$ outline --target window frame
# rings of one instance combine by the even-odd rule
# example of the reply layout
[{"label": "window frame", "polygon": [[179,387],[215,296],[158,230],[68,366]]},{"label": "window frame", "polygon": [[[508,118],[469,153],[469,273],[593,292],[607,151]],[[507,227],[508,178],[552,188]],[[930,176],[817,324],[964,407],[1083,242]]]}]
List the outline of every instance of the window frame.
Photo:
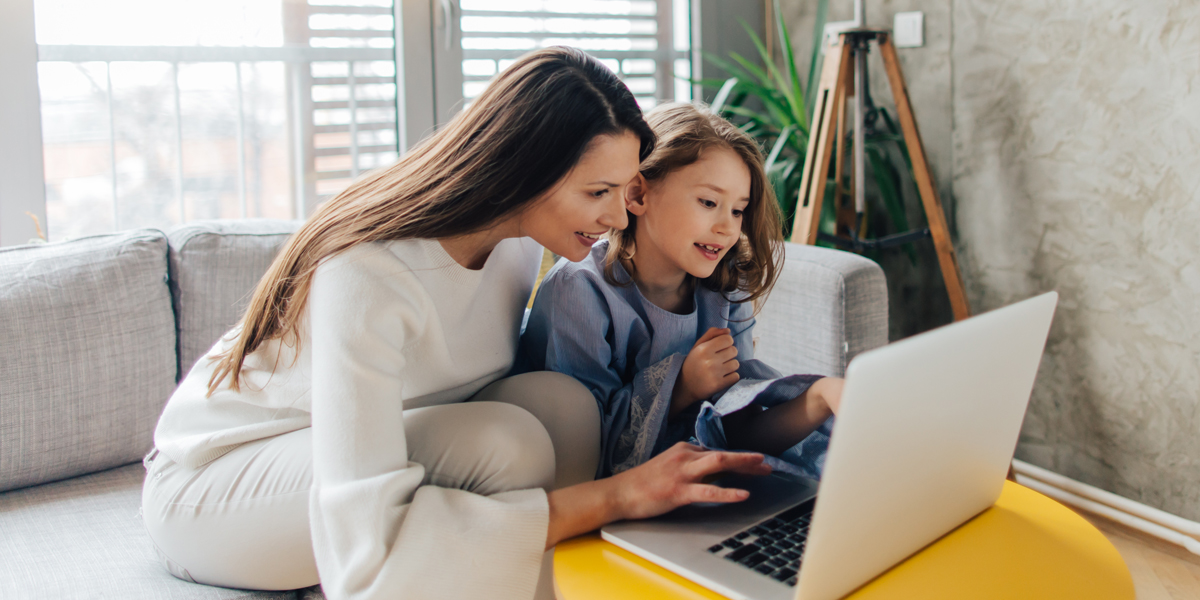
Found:
[{"label": "window frame", "polygon": [[[39,227],[28,214],[36,215],[43,236],[47,233],[45,171],[38,72],[39,50],[36,40],[34,0],[7,0],[0,4],[0,81],[6,82],[6,89],[0,96],[0,247],[25,244],[38,237]],[[431,0],[395,0],[393,5],[397,91],[396,96],[397,134],[398,150],[402,153],[431,131],[436,123],[434,107],[433,42],[431,30]],[[313,206],[300,207],[306,215]]]},{"label": "window frame", "polygon": [[[7,0],[0,3],[0,80],[8,84],[0,97],[0,247],[24,244],[39,236],[39,227],[29,215],[36,216],[43,236],[47,232],[45,172],[38,73],[39,50],[36,40],[34,0]],[[393,0],[395,46],[397,146],[401,154],[451,118],[463,104],[460,11],[457,0]],[[699,48],[720,49],[748,44],[740,26],[723,16],[735,11],[752,17],[746,20],[756,29],[762,28],[762,0],[691,0],[692,24],[692,71],[695,77],[705,76]],[[660,14],[661,26],[669,28],[670,14]],[[722,18],[703,18],[720,14]]]}]

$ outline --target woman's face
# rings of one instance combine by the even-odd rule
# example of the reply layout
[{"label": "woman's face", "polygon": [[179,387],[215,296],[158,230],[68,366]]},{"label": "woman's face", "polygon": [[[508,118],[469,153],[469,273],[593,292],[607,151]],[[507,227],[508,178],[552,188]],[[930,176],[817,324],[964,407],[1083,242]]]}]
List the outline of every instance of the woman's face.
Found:
[{"label": "woman's face", "polygon": [[602,135],[595,138],[575,166],[547,195],[521,214],[519,221],[520,235],[530,237],[556,254],[577,262],[586,258],[592,245],[611,229],[624,229],[628,223],[624,202],[625,188],[638,173],[640,141],[636,135],[629,131],[616,135]]}]

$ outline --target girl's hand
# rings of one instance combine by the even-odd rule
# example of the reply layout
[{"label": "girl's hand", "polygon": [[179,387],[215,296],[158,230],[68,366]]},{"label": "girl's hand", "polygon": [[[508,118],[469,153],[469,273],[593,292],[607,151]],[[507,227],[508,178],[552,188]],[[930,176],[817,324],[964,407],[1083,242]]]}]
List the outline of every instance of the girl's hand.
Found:
[{"label": "girl's hand", "polygon": [[737,351],[730,329],[710,328],[695,344],[685,359],[672,394],[672,401],[669,413],[672,417],[697,401],[710,397],[728,388],[738,381],[740,377],[737,373],[739,363],[736,359]]},{"label": "girl's hand", "polygon": [[770,466],[764,463],[762,454],[704,450],[697,446],[680,441],[666,451],[639,466],[611,477],[617,489],[617,515],[619,519],[641,519],[657,516],[684,505],[697,502],[715,502],[724,503],[744,501],[750,494],[742,489],[725,488],[705,483],[714,475],[727,472],[735,472],[754,475],[768,475],[771,471]]}]

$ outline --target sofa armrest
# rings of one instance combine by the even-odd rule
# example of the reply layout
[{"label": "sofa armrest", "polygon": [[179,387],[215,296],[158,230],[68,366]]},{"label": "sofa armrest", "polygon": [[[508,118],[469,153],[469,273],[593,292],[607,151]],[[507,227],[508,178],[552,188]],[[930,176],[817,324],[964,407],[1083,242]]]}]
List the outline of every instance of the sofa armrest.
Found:
[{"label": "sofa armrest", "polygon": [[860,352],[888,343],[888,304],[886,280],[882,269],[873,261],[849,252],[788,243],[783,269],[773,290],[759,314],[755,331],[755,356],[785,374],[804,373],[843,376],[848,362]]}]

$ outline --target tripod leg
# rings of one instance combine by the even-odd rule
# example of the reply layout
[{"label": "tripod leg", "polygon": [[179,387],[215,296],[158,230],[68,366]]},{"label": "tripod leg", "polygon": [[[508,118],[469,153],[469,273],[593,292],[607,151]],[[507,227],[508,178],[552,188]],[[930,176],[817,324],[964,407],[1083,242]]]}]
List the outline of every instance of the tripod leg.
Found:
[{"label": "tripod leg", "polygon": [[852,175],[849,191],[843,184],[846,149],[846,110],[847,102],[841,102],[836,105],[835,137],[834,192],[834,205],[836,209],[836,221],[835,234],[840,236],[853,234],[855,230],[855,212],[851,205],[854,192]]},{"label": "tripod leg", "polygon": [[792,242],[812,245],[816,240],[833,145],[832,125],[837,113],[835,107],[844,102],[844,70],[849,64],[848,56],[850,48],[843,34],[827,49],[816,97],[813,120],[809,125],[809,138],[802,175],[801,184],[792,230]]},{"label": "tripod leg", "polygon": [[930,229],[955,320],[962,320],[971,315],[953,245],[950,238],[944,211],[931,175],[900,67],[894,47],[888,34],[881,34],[878,38],[880,52],[894,97],[897,113],[910,157],[916,182]]}]

